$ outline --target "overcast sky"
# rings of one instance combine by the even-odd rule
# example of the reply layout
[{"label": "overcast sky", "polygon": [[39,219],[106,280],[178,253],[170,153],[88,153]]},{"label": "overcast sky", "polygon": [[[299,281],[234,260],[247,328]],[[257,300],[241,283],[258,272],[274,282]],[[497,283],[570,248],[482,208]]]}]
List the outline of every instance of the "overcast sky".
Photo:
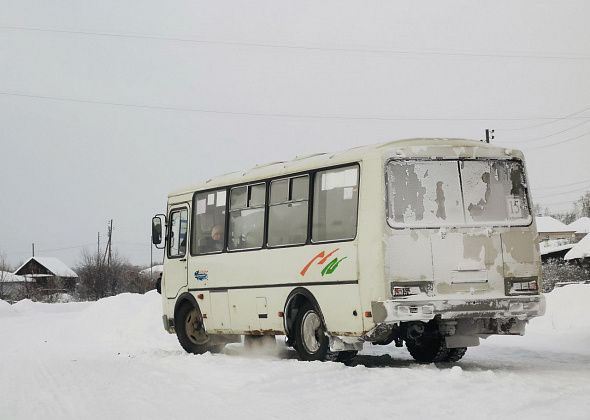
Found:
[{"label": "overcast sky", "polygon": [[415,2],[385,1],[188,1],[0,0],[0,250],[13,265],[29,257],[33,241],[39,255],[54,256],[71,265],[78,263],[82,248],[96,249],[97,231],[105,238],[108,219],[114,219],[114,248],[135,264],[150,264],[149,227],[151,215],[164,209],[167,192],[215,175],[313,152],[330,151],[401,138],[420,136],[482,138],[487,127],[496,129],[496,143],[524,150],[535,200],[556,210],[566,210],[590,183],[588,159],[590,147],[590,1],[435,1]]}]

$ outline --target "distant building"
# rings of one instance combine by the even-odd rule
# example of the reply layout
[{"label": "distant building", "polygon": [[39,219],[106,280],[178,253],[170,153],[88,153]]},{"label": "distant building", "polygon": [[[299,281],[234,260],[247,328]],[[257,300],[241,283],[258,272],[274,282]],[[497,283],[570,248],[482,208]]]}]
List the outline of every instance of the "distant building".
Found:
[{"label": "distant building", "polygon": [[34,280],[5,271],[0,271],[0,299],[5,300],[10,302],[22,299],[28,295],[28,291],[34,287]]},{"label": "distant building", "polygon": [[575,230],[576,241],[578,242],[582,240],[586,236],[590,233],[590,217],[582,217],[575,221],[568,225],[567,225],[569,229]]},{"label": "distant building", "polygon": [[14,274],[25,278],[34,284],[36,291],[41,294],[66,293],[70,293],[74,291],[79,276],[69,267],[57,258],[49,257],[32,257],[15,271]]},{"label": "distant building", "polygon": [[152,279],[157,279],[159,276],[163,271],[163,265],[155,265],[150,268],[151,267],[149,267],[139,272],[139,275],[145,277],[150,277],[150,274]]},{"label": "distant building", "polygon": [[575,235],[576,229],[570,227],[555,218],[548,216],[538,216],[536,219],[538,233],[541,241],[546,240],[556,240],[560,239],[567,240],[571,242],[575,241]]},{"label": "distant building", "polygon": [[573,246],[576,240],[575,229],[569,227],[560,221],[550,216],[538,216],[536,219],[538,235],[539,235],[540,254],[543,261],[553,258],[563,259],[565,255]]},{"label": "distant building", "polygon": [[580,242],[576,243],[571,249],[565,256],[565,260],[578,260],[588,262],[590,258],[590,235],[585,236]]}]

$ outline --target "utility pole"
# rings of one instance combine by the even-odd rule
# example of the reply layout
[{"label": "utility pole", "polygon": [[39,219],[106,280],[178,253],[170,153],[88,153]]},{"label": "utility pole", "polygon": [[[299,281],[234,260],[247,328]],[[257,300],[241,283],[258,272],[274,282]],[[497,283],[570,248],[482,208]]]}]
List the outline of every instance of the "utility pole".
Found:
[{"label": "utility pole", "polygon": [[493,129],[487,129],[485,130],[486,136],[485,141],[486,143],[490,143],[490,140],[492,140],[496,137],[494,136],[495,130]]},{"label": "utility pole", "polygon": [[108,255],[107,266],[111,266],[112,246],[112,237],[113,223],[113,219],[111,219],[108,228],[108,245],[107,243],[108,251]]},{"label": "utility pole", "polygon": [[98,232],[97,241],[97,264],[101,263],[100,262],[100,232]]},{"label": "utility pole", "polygon": [[153,237],[154,236],[150,235],[150,280],[153,280]]}]

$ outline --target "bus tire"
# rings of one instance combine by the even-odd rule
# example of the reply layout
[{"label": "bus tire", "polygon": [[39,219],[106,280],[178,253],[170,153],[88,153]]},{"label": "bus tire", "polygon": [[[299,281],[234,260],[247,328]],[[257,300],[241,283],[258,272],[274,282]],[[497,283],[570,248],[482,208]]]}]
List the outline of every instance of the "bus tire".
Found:
[{"label": "bus tire", "polygon": [[294,325],[295,348],[299,355],[300,360],[307,361],[325,361],[328,354],[329,348],[329,340],[326,334],[326,329],[321,315],[319,311],[315,306],[308,302],[304,302],[300,308],[297,314]]},{"label": "bus tire", "polygon": [[189,353],[196,354],[202,354],[208,351],[216,352],[220,351],[219,346],[209,346],[210,340],[205,330],[202,317],[199,309],[190,303],[186,302],[181,305],[178,309],[175,318],[176,334],[179,342],[183,349]]},{"label": "bus tire", "polygon": [[465,354],[468,348],[464,347],[459,347],[461,348],[454,348],[448,349],[448,353],[446,357],[441,361],[445,362],[452,363],[459,361]]},{"label": "bus tire", "polygon": [[406,346],[410,354],[416,362],[423,364],[442,362],[446,359],[449,353],[449,350],[446,345],[444,337],[437,335],[424,335],[415,339],[406,340]]},{"label": "bus tire", "polygon": [[334,361],[346,364],[350,363],[356,356],[358,352],[353,350],[349,350],[345,351],[341,351],[333,353],[332,352]]}]

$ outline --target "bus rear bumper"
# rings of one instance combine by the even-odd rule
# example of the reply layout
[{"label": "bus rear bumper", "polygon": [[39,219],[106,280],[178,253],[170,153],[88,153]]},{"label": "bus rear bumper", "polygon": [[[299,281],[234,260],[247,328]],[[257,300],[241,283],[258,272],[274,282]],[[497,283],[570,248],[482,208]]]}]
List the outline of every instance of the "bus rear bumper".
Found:
[{"label": "bus rear bumper", "polygon": [[507,319],[514,318],[520,321],[526,321],[538,316],[542,316],[545,312],[545,298],[541,295],[533,295],[529,296],[516,296],[488,299],[447,299],[435,300],[431,299],[409,300],[404,299],[396,300],[372,301],[372,314],[374,323],[391,323],[411,321],[421,321],[426,322],[438,316],[443,319],[478,318]]}]

